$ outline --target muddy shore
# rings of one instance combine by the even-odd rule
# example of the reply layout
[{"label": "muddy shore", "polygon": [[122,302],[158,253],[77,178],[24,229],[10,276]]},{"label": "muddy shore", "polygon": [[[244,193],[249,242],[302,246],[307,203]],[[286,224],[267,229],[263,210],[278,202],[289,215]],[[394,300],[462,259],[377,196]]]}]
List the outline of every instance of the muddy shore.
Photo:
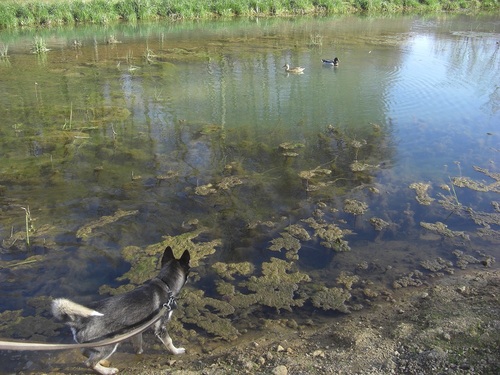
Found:
[{"label": "muddy shore", "polygon": [[[473,374],[500,374],[500,270],[479,268],[458,272],[454,275],[434,280],[427,285],[396,290],[368,309],[332,318],[327,322],[319,324],[311,320],[309,325],[299,326],[291,319],[269,321],[267,334],[254,335],[249,332],[229,344],[214,343],[204,348],[190,347],[188,342],[176,342],[186,347],[189,353],[176,357],[165,354],[150,333],[146,334],[145,353],[139,356],[134,354],[130,345],[124,344],[112,358],[112,365],[120,368],[120,374],[220,375],[225,374]],[[83,358],[77,350],[66,352],[48,354],[45,363],[26,362],[26,370],[20,374],[84,374],[89,372],[82,364]]]}]

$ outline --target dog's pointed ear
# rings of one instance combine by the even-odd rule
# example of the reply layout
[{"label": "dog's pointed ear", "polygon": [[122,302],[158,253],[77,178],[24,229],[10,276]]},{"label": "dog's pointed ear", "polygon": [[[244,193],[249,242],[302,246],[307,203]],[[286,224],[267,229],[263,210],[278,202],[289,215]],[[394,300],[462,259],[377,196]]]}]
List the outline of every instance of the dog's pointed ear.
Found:
[{"label": "dog's pointed ear", "polygon": [[181,262],[187,264],[189,264],[190,260],[190,254],[188,250],[185,250],[180,259]]},{"label": "dog's pointed ear", "polygon": [[169,246],[167,246],[162,257],[161,264],[162,267],[168,262],[173,259],[174,259],[174,256],[172,248]]}]

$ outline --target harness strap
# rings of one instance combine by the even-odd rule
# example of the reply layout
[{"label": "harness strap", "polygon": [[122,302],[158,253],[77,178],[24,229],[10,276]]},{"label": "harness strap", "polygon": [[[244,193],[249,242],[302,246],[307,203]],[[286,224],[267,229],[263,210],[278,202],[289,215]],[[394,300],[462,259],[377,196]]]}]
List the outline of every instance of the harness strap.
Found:
[{"label": "harness strap", "polygon": [[140,325],[134,329],[126,333],[107,339],[95,342],[80,343],[74,344],[61,344],[53,343],[31,342],[16,341],[4,340],[0,340],[0,350],[38,351],[43,350],[51,351],[56,350],[62,350],[80,348],[85,348],[98,347],[116,344],[144,331],[155,323],[166,313],[172,310],[175,306],[175,299],[172,295],[166,304],[165,303],[156,315],[148,321]]}]

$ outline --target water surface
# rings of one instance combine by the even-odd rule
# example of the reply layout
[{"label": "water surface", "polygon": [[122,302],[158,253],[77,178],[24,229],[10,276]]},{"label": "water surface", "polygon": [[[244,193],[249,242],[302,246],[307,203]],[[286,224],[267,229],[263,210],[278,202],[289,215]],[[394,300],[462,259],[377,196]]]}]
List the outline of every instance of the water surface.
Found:
[{"label": "water surface", "polygon": [[[214,254],[199,256],[190,288],[235,307],[235,313],[221,315],[240,330],[260,326],[241,319],[244,310],[274,320],[290,309],[290,320],[313,314],[320,320],[368,306],[382,293],[403,286],[415,286],[464,267],[494,266],[499,240],[499,161],[500,87],[499,21],[495,17],[443,16],[436,17],[334,18],[125,25],[0,34],[0,48],[8,47],[8,56],[0,59],[0,166],[1,306],[6,322],[16,320],[9,312],[19,310],[22,317],[41,315],[50,322],[45,296],[70,296],[82,302],[98,297],[101,284],[115,287],[128,282],[116,279],[131,268],[121,251],[129,246],[143,248],[204,227],[193,243],[216,241]],[[250,294],[252,276],[266,285],[265,269],[275,258],[286,262],[286,274],[299,275],[289,293],[289,301],[282,306],[260,299],[245,306],[239,298]],[[7,322],[1,336],[39,340],[64,340],[65,330],[56,325],[33,334]],[[322,288],[349,293],[341,308],[330,308],[306,299]],[[255,268],[231,280],[210,267],[217,262],[240,265],[248,261]],[[41,37],[51,51],[38,55],[31,51],[35,37]],[[304,74],[286,74],[283,64],[305,67]],[[339,67],[322,66],[321,58],[340,58]],[[15,368],[24,362],[5,354],[1,357]],[[29,207],[30,246],[26,244],[26,211]],[[204,329],[208,340],[227,334]],[[231,283],[237,292],[227,295],[221,289]],[[336,237],[323,230],[338,228],[342,232]],[[88,235],[78,231],[97,222]],[[189,321],[192,326],[204,333],[203,327]]]}]

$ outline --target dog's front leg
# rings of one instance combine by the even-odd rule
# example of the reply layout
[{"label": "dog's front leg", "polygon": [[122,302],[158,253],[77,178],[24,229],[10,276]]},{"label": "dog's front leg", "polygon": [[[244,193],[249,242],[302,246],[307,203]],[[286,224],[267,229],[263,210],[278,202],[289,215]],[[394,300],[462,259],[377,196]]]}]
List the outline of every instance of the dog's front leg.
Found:
[{"label": "dog's front leg", "polygon": [[176,355],[180,354],[184,354],[186,352],[185,348],[181,347],[178,348],[174,346],[171,338],[169,335],[165,325],[161,325],[163,326],[156,326],[155,333],[156,337],[161,341],[169,352]]}]

